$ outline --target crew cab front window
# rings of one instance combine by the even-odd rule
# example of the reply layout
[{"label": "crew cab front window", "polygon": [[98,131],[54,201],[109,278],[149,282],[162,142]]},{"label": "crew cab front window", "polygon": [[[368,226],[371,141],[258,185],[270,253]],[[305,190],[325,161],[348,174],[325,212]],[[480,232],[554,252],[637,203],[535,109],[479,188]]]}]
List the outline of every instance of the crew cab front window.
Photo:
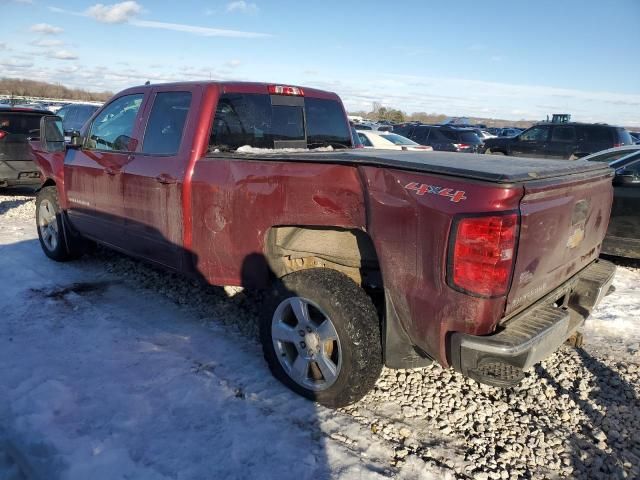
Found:
[{"label": "crew cab front window", "polygon": [[89,149],[113,151],[128,151],[132,149],[131,143],[135,120],[143,99],[143,94],[134,94],[121,97],[117,99],[110,104],[97,116],[92,124],[87,140],[85,144],[85,148]]}]

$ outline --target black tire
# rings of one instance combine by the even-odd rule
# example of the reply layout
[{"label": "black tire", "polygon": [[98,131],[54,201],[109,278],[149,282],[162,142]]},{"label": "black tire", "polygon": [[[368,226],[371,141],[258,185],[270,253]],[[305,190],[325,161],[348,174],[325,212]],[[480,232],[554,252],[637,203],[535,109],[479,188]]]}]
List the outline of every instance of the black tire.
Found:
[{"label": "black tire", "polygon": [[[260,323],[260,334],[265,358],[273,375],[293,391],[330,408],[337,408],[351,404],[359,400],[373,387],[379,376],[383,365],[380,325],[379,317],[369,296],[354,282],[344,274],[331,269],[315,268],[292,273],[282,278],[269,294],[268,301],[269,305]],[[312,310],[317,306],[324,319],[329,319],[337,336],[337,349],[331,348],[332,352],[337,351],[340,357],[336,376],[331,385],[321,390],[307,388],[295,380],[285,369],[279,359],[275,343],[282,352],[282,343],[273,342],[272,325],[277,322],[276,315],[280,306],[291,301],[306,300]],[[311,363],[306,372],[311,376],[315,373],[321,375],[319,365]],[[325,355],[325,343],[321,340],[316,355],[320,358],[320,348]],[[323,321],[318,321],[317,325],[321,325]],[[324,377],[319,382],[324,383]]]},{"label": "black tire", "polygon": [[[62,262],[72,260],[81,256],[85,251],[85,241],[77,234],[72,234],[66,226],[63,218],[63,214],[58,201],[58,195],[56,187],[52,186],[48,186],[40,190],[36,197],[36,225],[41,246],[45,254],[50,258],[56,261]],[[49,215],[53,215],[48,222],[44,219]]]}]

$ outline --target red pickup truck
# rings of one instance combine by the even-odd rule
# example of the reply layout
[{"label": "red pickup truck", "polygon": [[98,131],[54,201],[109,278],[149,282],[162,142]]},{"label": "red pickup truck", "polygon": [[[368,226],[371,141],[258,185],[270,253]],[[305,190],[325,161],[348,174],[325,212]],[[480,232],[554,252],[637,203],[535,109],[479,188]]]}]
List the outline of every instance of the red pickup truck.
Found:
[{"label": "red pickup truck", "polygon": [[480,382],[501,386],[516,385],[531,366],[545,358],[575,333],[610,286],[615,266],[598,259],[612,204],[612,172],[602,163],[552,161],[437,152],[433,154],[352,150],[349,125],[338,95],[310,88],[252,83],[199,82],[143,86],[122,91],[98,110],[70,145],[65,145],[59,117],[43,117],[40,140],[32,143],[32,153],[44,180],[37,197],[37,226],[44,254],[59,262],[80,256],[91,240],[214,284],[269,288],[260,330],[264,353],[273,375],[295,391],[332,408],[352,403],[372,388],[383,366],[412,369],[436,361]]}]

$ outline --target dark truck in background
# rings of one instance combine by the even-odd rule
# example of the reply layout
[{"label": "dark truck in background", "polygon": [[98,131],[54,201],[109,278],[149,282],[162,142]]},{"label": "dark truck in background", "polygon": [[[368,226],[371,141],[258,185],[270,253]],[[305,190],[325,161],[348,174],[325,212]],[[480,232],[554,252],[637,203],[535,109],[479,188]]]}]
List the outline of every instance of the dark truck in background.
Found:
[{"label": "dark truck in background", "polygon": [[350,129],[342,103],[336,94],[308,88],[252,83],[198,82],[134,87],[120,93],[104,105],[66,146],[59,117],[42,118],[42,138],[31,146],[44,181],[37,197],[36,219],[41,246],[47,256],[60,262],[81,256],[88,241],[97,242],[212,284],[267,288],[260,332],[265,357],[273,374],[293,390],[332,408],[358,401],[375,383],[383,364],[393,368],[416,368],[437,361],[485,384],[511,386],[522,380],[525,370],[549,355],[577,330],[610,287],[615,266],[598,258],[612,203],[612,171],[603,163],[503,159],[480,155],[352,150]]},{"label": "dark truck in background", "polygon": [[634,144],[633,140],[628,131],[622,127],[613,126],[604,124],[592,124],[572,122],[564,123],[554,123],[550,122],[536,125],[514,136],[485,139],[483,153],[491,154],[517,156],[533,158],[543,158],[573,160],[584,157],[592,153],[616,147]]},{"label": "dark truck in background", "polygon": [[40,177],[38,169],[31,159],[29,144],[30,137],[39,137],[40,119],[45,115],[53,115],[50,111],[27,108],[7,107],[0,107],[0,187],[27,185],[36,186],[40,184]]}]

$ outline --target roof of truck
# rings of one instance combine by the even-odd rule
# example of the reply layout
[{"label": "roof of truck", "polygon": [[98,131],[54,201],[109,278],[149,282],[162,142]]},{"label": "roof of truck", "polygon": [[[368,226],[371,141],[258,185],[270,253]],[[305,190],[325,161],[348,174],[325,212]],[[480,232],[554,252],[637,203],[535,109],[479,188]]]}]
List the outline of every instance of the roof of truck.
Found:
[{"label": "roof of truck", "polygon": [[226,157],[259,159],[263,160],[323,162],[341,164],[357,164],[377,166],[430,173],[448,175],[497,183],[516,183],[565,176],[571,174],[610,170],[605,162],[589,162],[581,160],[553,160],[517,157],[435,151],[430,153],[403,151],[367,150],[355,149],[347,151],[284,153],[276,151],[272,153],[248,154],[234,152],[208,154],[209,157]]},{"label": "roof of truck", "polygon": [[273,85],[280,85],[299,88],[303,90],[304,94],[303,96],[339,99],[339,96],[333,92],[302,86],[278,82],[257,82],[231,81],[198,80],[194,81],[186,81],[167,83],[153,83],[131,87],[117,94],[119,95],[129,90],[139,90],[145,88],[173,88],[183,86],[218,86],[223,88],[223,90],[235,93],[257,93],[268,94],[268,86]]}]

